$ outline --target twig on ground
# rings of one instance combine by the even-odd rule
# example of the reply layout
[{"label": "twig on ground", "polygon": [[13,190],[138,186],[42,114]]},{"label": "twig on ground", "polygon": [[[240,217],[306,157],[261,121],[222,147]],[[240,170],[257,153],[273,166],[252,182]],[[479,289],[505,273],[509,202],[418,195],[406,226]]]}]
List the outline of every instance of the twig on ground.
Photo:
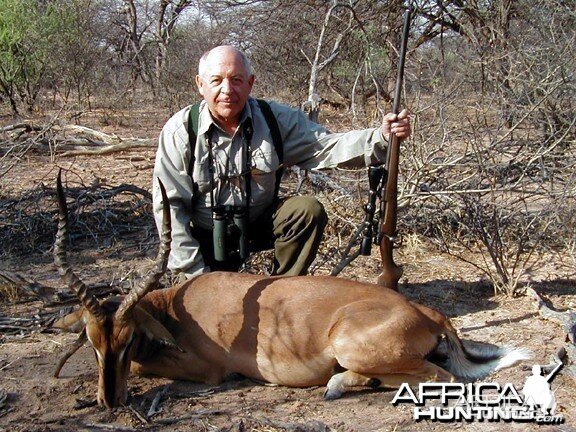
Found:
[{"label": "twig on ground", "polygon": [[541,317],[557,324],[563,329],[566,340],[565,348],[560,348],[555,356],[554,360],[561,361],[566,364],[564,371],[565,374],[576,380],[576,365],[566,363],[573,363],[576,358],[576,347],[575,343],[576,327],[576,313],[573,311],[566,311],[562,312],[556,311],[547,306],[544,300],[533,288],[529,287],[526,291],[535,301],[537,309]]},{"label": "twig on ground", "polygon": [[137,417],[137,418],[140,422],[145,424],[149,424],[150,422],[149,418],[148,418],[143,414],[138,411],[134,406],[130,404],[126,407],[133,415]]},{"label": "twig on ground", "polygon": [[322,422],[318,421],[311,421],[307,423],[298,423],[284,422],[276,420],[272,420],[268,419],[264,423],[276,428],[280,428],[287,431],[292,432],[327,432],[332,430],[331,428]]},{"label": "twig on ground", "polygon": [[73,407],[74,410],[80,410],[86,408],[92,407],[97,405],[97,400],[95,399],[85,400],[87,399],[76,399],[76,403]]},{"label": "twig on ground", "polygon": [[199,419],[205,417],[215,415],[222,415],[231,413],[229,410],[203,410],[192,414],[176,417],[155,420],[154,423],[164,425],[170,425],[178,423],[182,421]]},{"label": "twig on ground", "polygon": [[556,311],[547,306],[545,302],[542,298],[533,288],[529,287],[526,291],[536,302],[536,305],[539,313],[542,318],[552,321],[561,326],[568,340],[573,344],[575,343],[576,335],[576,312],[572,311],[566,311],[562,312]]},{"label": "twig on ground", "polygon": [[162,410],[159,406],[162,399],[166,394],[170,387],[170,384],[168,384],[162,388],[155,396],[147,413],[147,418],[151,418],[162,411]]},{"label": "twig on ground", "polygon": [[0,409],[0,417],[1,417],[15,410],[14,409],[13,407],[12,407],[11,407],[4,409]]},{"label": "twig on ground", "polygon": [[88,428],[97,429],[109,430],[123,432],[130,432],[137,431],[137,429],[127,426],[115,424],[92,423],[88,423],[84,425],[84,426]]}]

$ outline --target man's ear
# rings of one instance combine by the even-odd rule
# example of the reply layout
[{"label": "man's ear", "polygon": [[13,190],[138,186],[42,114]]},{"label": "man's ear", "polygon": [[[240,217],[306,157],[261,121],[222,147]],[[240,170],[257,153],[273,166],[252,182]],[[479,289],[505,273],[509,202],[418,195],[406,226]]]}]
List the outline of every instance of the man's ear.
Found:
[{"label": "man's ear", "polygon": [[251,91],[255,81],[255,76],[254,74],[250,76],[248,80],[248,83],[250,87],[250,91]]},{"label": "man's ear", "polygon": [[84,309],[82,306],[81,308],[57,320],[51,327],[64,330],[70,332],[78,333],[82,331],[85,327],[85,320],[83,319]]},{"label": "man's ear", "polygon": [[200,75],[196,75],[195,80],[200,95],[204,96],[203,83],[202,79]]}]

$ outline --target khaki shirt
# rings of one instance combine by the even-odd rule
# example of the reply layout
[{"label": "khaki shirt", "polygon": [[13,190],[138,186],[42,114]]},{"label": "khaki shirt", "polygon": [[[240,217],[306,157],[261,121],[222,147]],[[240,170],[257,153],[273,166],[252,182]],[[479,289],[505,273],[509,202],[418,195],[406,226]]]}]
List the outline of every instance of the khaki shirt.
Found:
[{"label": "khaki shirt", "polygon": [[[163,128],[160,135],[153,176],[153,209],[157,226],[160,231],[162,219],[162,206],[160,192],[156,178],[160,178],[165,186],[171,206],[172,242],[168,268],[176,272],[182,272],[189,276],[208,271],[199,250],[199,243],[191,235],[191,225],[207,229],[212,229],[209,159],[208,145],[211,141],[214,161],[214,198],[216,204],[231,205],[245,204],[245,176],[246,162],[243,157],[244,125],[252,122],[253,134],[250,144],[251,152],[251,175],[250,220],[257,218],[273,202],[277,171],[279,162],[266,121],[256,101],[251,97],[242,115],[240,125],[232,138],[215,124],[205,102],[201,103],[197,140],[194,149],[194,165],[190,168],[191,152],[187,128],[191,106],[186,107],[170,118]],[[378,128],[351,131],[344,133],[331,133],[322,126],[311,122],[302,111],[274,102],[268,102],[277,120],[283,142],[284,166],[298,166],[303,169],[318,169],[342,166],[367,166],[385,161],[386,143]],[[188,172],[192,167],[192,177]]]}]

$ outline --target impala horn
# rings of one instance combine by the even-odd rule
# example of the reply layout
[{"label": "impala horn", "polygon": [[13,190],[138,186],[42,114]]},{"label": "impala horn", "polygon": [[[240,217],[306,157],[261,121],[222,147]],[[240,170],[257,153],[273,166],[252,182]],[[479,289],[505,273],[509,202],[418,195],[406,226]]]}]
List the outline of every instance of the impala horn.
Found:
[{"label": "impala horn", "polygon": [[63,190],[61,178],[62,171],[60,168],[57,179],[57,196],[59,208],[58,228],[54,245],[54,262],[62,279],[72,291],[76,293],[82,304],[97,320],[104,320],[104,312],[99,302],[93,295],[88,293],[87,287],[71,268],[68,262],[66,254],[66,243],[68,235],[68,214],[67,205]]},{"label": "impala horn", "polygon": [[143,280],[127,294],[116,312],[116,318],[121,321],[132,309],[139,301],[143,297],[152,289],[156,287],[162,275],[165,273],[171,248],[171,226],[170,205],[165,188],[160,179],[158,179],[158,185],[162,196],[163,216],[159,250],[153,268]]}]

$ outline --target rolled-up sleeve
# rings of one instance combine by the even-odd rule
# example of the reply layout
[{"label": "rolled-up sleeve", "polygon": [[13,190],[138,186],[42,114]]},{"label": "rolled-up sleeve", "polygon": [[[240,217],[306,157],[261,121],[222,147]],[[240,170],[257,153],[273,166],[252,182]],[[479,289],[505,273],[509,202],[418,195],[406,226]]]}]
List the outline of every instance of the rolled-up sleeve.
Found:
[{"label": "rolled-up sleeve", "polygon": [[171,209],[172,239],[168,268],[177,273],[182,273],[189,276],[207,271],[200,252],[199,243],[193,237],[191,233],[191,223],[193,184],[192,179],[188,172],[191,155],[188,133],[186,127],[189,107],[177,113],[166,123],[160,135],[153,176],[153,210],[156,224],[159,231],[162,225],[162,199],[157,179],[160,179],[165,186]]},{"label": "rolled-up sleeve", "polygon": [[382,136],[379,128],[374,128],[338,133],[332,133],[322,126],[310,121],[302,111],[272,102],[269,102],[276,116],[283,139],[284,151],[284,164],[288,166],[295,165],[305,169],[315,169],[332,168],[340,166],[353,167],[360,167],[383,163],[386,157],[387,141]]}]

